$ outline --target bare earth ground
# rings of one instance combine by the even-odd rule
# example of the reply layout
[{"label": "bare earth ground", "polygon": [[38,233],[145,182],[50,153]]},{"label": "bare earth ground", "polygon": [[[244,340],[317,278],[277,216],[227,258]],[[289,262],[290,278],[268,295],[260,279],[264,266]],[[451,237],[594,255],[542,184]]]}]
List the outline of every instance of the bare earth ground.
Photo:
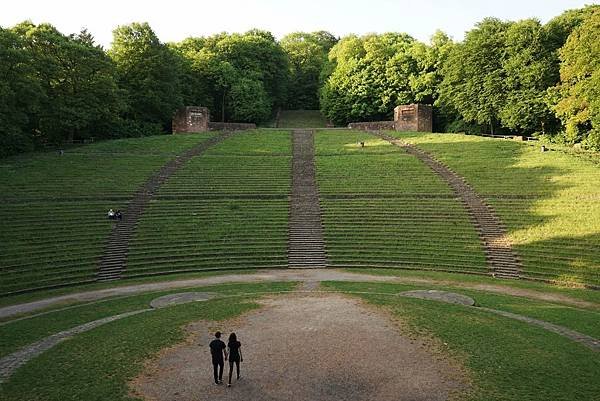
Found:
[{"label": "bare earth ground", "polygon": [[[278,400],[310,401],[321,400],[399,400],[424,401],[447,400],[451,395],[468,389],[466,376],[459,365],[437,351],[438,347],[410,338],[400,333],[401,325],[383,312],[364,305],[358,300],[335,294],[320,295],[307,294],[281,296],[260,301],[264,307],[235,320],[218,323],[197,322],[188,326],[189,335],[187,341],[160,353],[156,359],[148,362],[143,373],[130,383],[132,395],[155,401],[243,400],[273,401]],[[242,380],[234,380],[231,388],[214,385],[212,377],[212,366],[208,345],[216,328],[227,334],[235,330],[241,342],[244,360],[241,367]],[[228,365],[227,361],[223,380],[227,383]]]}]

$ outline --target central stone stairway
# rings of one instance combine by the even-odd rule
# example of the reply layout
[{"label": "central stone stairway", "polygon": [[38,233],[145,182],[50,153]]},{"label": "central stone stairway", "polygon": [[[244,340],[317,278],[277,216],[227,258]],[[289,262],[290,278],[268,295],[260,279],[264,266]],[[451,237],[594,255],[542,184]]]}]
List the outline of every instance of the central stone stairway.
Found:
[{"label": "central stone stairway", "polygon": [[294,130],[292,134],[293,150],[292,173],[292,191],[290,205],[288,239],[288,268],[323,268],[327,266],[327,262],[318,192],[316,181],[316,172],[314,160],[314,133],[310,130]]}]

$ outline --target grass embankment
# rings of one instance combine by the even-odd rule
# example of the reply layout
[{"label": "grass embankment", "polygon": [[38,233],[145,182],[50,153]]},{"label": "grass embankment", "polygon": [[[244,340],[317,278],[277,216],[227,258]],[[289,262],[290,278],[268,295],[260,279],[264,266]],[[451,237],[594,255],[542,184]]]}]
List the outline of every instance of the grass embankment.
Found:
[{"label": "grass embankment", "polygon": [[278,128],[323,128],[327,127],[328,123],[327,119],[323,116],[319,110],[281,110],[278,123]]},{"label": "grass embankment", "polygon": [[270,267],[280,267],[287,264],[288,195],[290,191],[291,139],[289,132],[260,130],[236,135],[210,149],[204,154],[193,159],[164,185],[140,221],[128,259],[127,277],[140,275],[192,270]]},{"label": "grass embankment", "polygon": [[2,160],[0,167],[0,219],[6,223],[0,233],[0,294],[24,289],[93,280],[97,261],[112,224],[105,216],[109,208],[124,209],[133,192],[147,180],[149,176],[176,155],[208,138],[214,134],[200,134],[184,136],[165,136],[108,141],[69,149],[62,156],[57,153],[35,153]]},{"label": "grass embankment", "polygon": [[415,144],[432,154],[466,179],[486,200],[497,212],[508,229],[509,237],[516,251],[523,259],[524,274],[529,277],[576,284],[580,283],[600,286],[600,166],[588,160],[560,152],[540,152],[539,147],[527,143],[470,136],[446,134],[421,134],[391,133],[402,139]]},{"label": "grass embankment", "polygon": [[407,154],[401,149],[368,133],[358,132],[320,131],[316,138],[316,154],[317,176],[323,213],[327,250],[330,263],[339,266],[363,266],[394,267],[486,273],[485,257],[476,232],[463,206],[445,182],[414,157]]},{"label": "grass embankment", "polygon": [[[550,400],[573,401],[594,401],[600,392],[600,382],[596,379],[600,368],[600,359],[597,354],[585,347],[561,336],[546,331],[540,328],[472,308],[416,299],[382,295],[356,294],[361,298],[374,305],[387,309],[402,322],[402,329],[413,335],[434,337],[434,344],[457,357],[467,368],[473,381],[473,389],[466,399],[476,401],[543,401]],[[333,290],[351,292],[363,291],[397,293],[414,287],[401,285],[330,282],[324,283],[325,287]],[[512,301],[505,297],[476,294],[477,302],[484,306],[498,307],[510,305]],[[563,315],[587,320],[592,330],[597,333],[598,325],[593,317],[570,311],[559,312]],[[522,308],[532,311],[537,307],[527,302]]]},{"label": "grass embankment", "polygon": [[[241,297],[215,299],[203,302],[195,302],[152,311],[113,322],[77,336],[60,344],[31,361],[16,372],[0,389],[0,399],[5,400],[57,400],[131,400],[126,383],[138,373],[144,361],[155,354],[161,349],[181,341],[184,337],[183,325],[192,321],[204,320],[216,322],[226,320],[258,307],[256,301],[262,292],[276,292],[291,290],[296,283],[270,283],[264,284],[224,285],[201,289],[225,295],[247,293]],[[147,307],[148,301],[165,293],[158,293],[151,295],[147,294],[115,302],[113,311],[133,310]],[[76,324],[76,320],[68,314],[56,313],[54,326],[49,331],[54,331]],[[86,315],[86,319],[99,318],[110,311],[110,306],[97,315],[92,305],[87,311],[81,310],[79,315]],[[45,334],[41,328],[34,334],[38,337]]]}]

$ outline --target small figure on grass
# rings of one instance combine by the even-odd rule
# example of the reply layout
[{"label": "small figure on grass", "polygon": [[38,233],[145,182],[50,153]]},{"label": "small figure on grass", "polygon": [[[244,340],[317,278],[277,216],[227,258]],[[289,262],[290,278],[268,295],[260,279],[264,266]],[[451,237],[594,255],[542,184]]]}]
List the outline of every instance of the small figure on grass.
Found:
[{"label": "small figure on grass", "polygon": [[227,361],[227,355],[226,346],[224,342],[220,339],[222,333],[218,331],[215,334],[215,339],[212,340],[209,345],[211,351],[212,361],[213,367],[214,379],[216,385],[222,384],[222,379],[224,364],[224,360]]},{"label": "small figure on grass", "polygon": [[107,214],[108,219],[110,220],[114,220],[116,217],[115,213],[112,208],[110,209],[109,210]]},{"label": "small figure on grass", "polygon": [[241,342],[237,340],[236,334],[232,332],[229,337],[227,346],[229,350],[229,376],[228,387],[231,387],[231,384],[234,362],[236,366],[237,376],[237,380],[240,380],[240,362],[243,362],[243,359],[241,349]]}]

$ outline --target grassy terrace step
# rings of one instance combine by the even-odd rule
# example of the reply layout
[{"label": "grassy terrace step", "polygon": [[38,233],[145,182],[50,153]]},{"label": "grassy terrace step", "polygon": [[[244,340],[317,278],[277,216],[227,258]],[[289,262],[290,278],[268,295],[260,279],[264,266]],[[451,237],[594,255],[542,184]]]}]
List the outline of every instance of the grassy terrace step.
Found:
[{"label": "grassy terrace step", "polygon": [[[357,266],[378,265],[459,271],[487,273],[485,256],[474,227],[462,203],[452,196],[452,191],[448,185],[419,160],[387,142],[363,132],[323,132],[317,134],[317,173],[321,194],[332,195],[347,193],[365,194],[424,193],[437,196],[425,198],[397,198],[391,197],[373,199],[363,198],[351,199],[321,198],[327,250],[331,264]],[[359,142],[365,142],[364,149]]]},{"label": "grassy terrace step", "polygon": [[[487,203],[493,207],[504,223],[514,250],[522,257],[524,274],[535,278],[562,282],[600,285],[600,166],[588,160],[559,152],[540,152],[538,146],[511,141],[461,135],[432,135],[397,133],[390,133],[427,151],[466,179],[475,190],[487,197]],[[519,195],[523,198],[507,198],[502,195]]]},{"label": "grassy terrace step", "polygon": [[36,153],[0,160],[0,218],[5,223],[0,233],[0,293],[84,281],[94,280],[97,261],[103,250],[104,243],[114,223],[106,219],[106,213],[109,208],[124,209],[133,192],[166,162],[187,149],[211,137],[213,133],[185,136],[163,136],[109,141],[68,149],[62,157],[57,153]]}]

